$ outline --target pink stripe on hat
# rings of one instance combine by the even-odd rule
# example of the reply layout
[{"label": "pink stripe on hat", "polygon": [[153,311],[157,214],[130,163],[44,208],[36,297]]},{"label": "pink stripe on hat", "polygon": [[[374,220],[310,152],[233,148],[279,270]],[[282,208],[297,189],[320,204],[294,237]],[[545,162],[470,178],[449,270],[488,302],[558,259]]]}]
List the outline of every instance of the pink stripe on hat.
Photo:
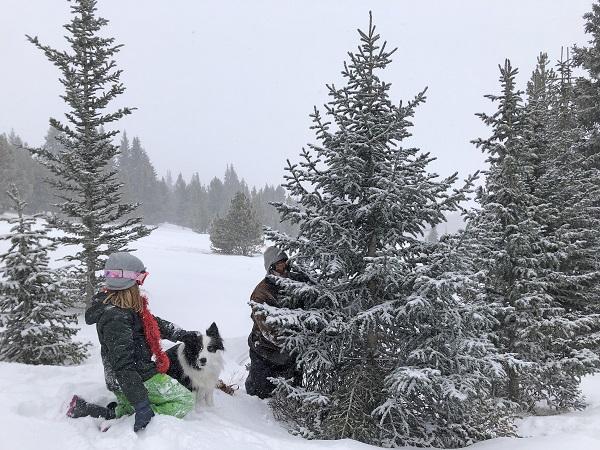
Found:
[{"label": "pink stripe on hat", "polygon": [[143,272],[137,272],[125,270],[117,269],[111,269],[109,270],[105,270],[104,273],[105,278],[122,278],[134,280],[137,280]]}]

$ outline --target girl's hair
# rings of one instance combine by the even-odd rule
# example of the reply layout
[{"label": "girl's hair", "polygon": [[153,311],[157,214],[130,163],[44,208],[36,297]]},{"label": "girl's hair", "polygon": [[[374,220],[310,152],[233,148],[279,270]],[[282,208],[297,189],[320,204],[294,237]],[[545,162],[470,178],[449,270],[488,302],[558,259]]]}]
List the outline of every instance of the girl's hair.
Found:
[{"label": "girl's hair", "polygon": [[121,308],[130,309],[136,312],[140,312],[142,309],[142,298],[140,294],[139,286],[136,284],[128,289],[112,291],[109,289],[107,298],[102,303],[109,303]]}]

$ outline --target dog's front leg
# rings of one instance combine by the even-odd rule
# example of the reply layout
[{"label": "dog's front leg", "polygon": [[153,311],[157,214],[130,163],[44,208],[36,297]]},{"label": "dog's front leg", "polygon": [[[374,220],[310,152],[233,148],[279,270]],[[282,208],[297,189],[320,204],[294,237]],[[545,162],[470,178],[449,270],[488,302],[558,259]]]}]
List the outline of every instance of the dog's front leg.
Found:
[{"label": "dog's front leg", "polygon": [[213,407],[214,405],[214,399],[213,392],[214,394],[214,389],[208,389],[205,393],[205,397],[206,405],[210,407]]},{"label": "dog's front leg", "polygon": [[202,405],[203,400],[203,396],[200,390],[197,390],[196,392],[195,405],[195,410],[196,412],[200,412]]}]

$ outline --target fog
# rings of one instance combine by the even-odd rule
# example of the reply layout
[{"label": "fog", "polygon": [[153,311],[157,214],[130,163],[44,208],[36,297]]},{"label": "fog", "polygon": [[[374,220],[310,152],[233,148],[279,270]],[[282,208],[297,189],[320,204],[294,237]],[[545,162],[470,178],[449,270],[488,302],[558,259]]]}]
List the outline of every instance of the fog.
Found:
[{"label": "fog", "polygon": [[[378,31],[391,47],[399,47],[392,64],[380,77],[392,84],[393,101],[407,100],[428,86],[428,101],[417,110],[411,143],[439,158],[432,167],[444,176],[456,170],[463,176],[483,167],[484,156],[468,141],[488,133],[474,113],[493,109],[483,95],[498,92],[498,65],[508,58],[520,69],[519,81],[523,88],[540,51],[547,51],[553,61],[560,57],[561,47],[586,43],[582,15],[591,9],[592,0],[400,1],[318,0],[163,1],[99,0],[99,14],[111,21],[104,31],[124,46],[117,60],[127,90],[117,105],[136,106],[135,112],[118,123],[118,128],[139,137],[161,176],[168,168],[187,177],[197,171],[203,183],[224,172],[227,163],[233,163],[238,173],[252,185],[281,182],[286,158],[295,160],[303,145],[313,140],[308,113],[328,100],[325,83],[341,83],[340,72],[347,53],[360,43],[356,29],[368,27],[368,13],[371,9]],[[61,118],[65,110],[57,70],[25,38],[25,34],[38,35],[41,42],[67,49],[62,26],[69,20],[69,3],[63,0],[0,0],[0,133],[13,130],[31,145],[40,145],[47,131],[49,116]]]}]

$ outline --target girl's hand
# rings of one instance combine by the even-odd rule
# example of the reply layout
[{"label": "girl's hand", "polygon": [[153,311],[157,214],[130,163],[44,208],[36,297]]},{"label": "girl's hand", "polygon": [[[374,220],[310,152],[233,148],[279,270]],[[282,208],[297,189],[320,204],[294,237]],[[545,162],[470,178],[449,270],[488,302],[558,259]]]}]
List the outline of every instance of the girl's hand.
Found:
[{"label": "girl's hand", "polygon": [[135,415],[134,432],[137,432],[145,428],[150,422],[152,418],[155,414],[153,410],[151,409],[149,400],[145,400],[134,405],[135,411]]}]

